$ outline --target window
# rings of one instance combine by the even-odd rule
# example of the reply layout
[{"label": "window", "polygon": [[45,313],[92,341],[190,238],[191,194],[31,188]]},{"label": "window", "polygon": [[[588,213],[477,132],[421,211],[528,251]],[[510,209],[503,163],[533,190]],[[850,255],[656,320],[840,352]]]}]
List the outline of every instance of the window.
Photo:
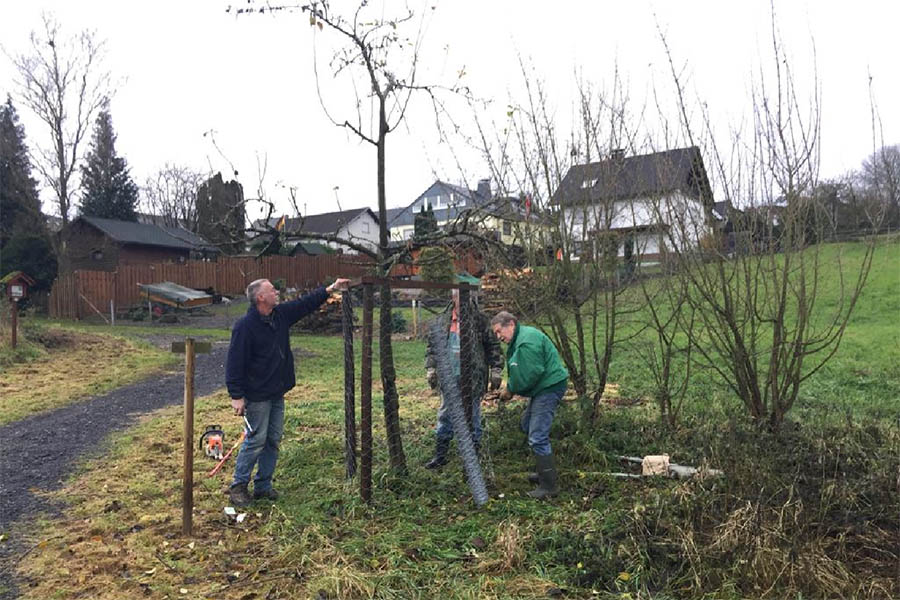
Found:
[{"label": "window", "polygon": [[361,225],[362,234],[363,233],[369,233],[370,231],[370,225],[368,221],[363,221]]},{"label": "window", "polygon": [[597,181],[597,178],[587,178],[582,181],[582,189],[584,189],[593,188]]},{"label": "window", "polygon": [[512,226],[511,222],[507,221],[503,221],[503,226],[502,224],[503,231],[503,235],[507,235],[507,236],[512,234]]},{"label": "window", "polygon": [[408,229],[403,232],[403,239],[408,240],[412,238],[414,233],[414,229]]},{"label": "window", "polygon": [[102,250],[96,250],[92,251],[91,256],[92,260],[94,260],[98,261],[103,259],[103,254]]}]

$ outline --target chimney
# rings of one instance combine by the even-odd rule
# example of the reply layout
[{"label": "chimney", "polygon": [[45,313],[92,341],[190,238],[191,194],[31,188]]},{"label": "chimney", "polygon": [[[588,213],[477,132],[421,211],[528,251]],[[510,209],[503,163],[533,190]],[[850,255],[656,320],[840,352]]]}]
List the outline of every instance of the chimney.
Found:
[{"label": "chimney", "polygon": [[491,195],[491,190],[490,179],[480,179],[477,185],[476,194],[480,199],[485,200],[490,200],[492,196]]}]

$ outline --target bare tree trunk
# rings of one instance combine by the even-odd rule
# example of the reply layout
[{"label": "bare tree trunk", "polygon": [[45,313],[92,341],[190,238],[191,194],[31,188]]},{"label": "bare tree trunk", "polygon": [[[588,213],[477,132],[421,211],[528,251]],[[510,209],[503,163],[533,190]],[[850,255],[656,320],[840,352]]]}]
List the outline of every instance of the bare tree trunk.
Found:
[{"label": "bare tree trunk", "polygon": [[[391,304],[392,296],[390,286],[381,286],[379,318],[380,322],[379,345],[380,359],[380,368],[383,391],[383,403],[386,433],[391,469],[404,474],[407,468],[400,430],[398,393],[396,387],[396,375],[392,347],[392,309]],[[379,219],[379,277],[387,278],[390,274],[390,262],[388,256],[389,231],[386,216],[386,190],[385,181],[386,137],[389,131],[382,99],[379,114],[380,123],[377,150],[377,176]]]}]

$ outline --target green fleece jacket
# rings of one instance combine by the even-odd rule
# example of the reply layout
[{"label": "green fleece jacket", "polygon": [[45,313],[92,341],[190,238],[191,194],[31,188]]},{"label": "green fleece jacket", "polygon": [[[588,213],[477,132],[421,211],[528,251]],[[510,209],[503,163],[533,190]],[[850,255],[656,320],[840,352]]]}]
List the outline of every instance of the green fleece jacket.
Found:
[{"label": "green fleece jacket", "polygon": [[547,390],[554,388],[567,381],[568,372],[551,340],[542,332],[535,328],[521,325],[517,323],[515,333],[509,344],[507,352],[507,388],[511,393],[528,397],[534,397]]}]

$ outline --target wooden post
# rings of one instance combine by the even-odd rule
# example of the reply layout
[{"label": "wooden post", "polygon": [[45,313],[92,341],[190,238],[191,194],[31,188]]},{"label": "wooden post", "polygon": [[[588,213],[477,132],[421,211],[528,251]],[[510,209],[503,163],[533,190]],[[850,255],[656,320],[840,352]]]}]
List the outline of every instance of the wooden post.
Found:
[{"label": "wooden post", "polygon": [[11,302],[11,348],[15,349],[17,345],[17,325],[18,309],[17,307],[18,303],[14,298]]},{"label": "wooden post", "polygon": [[194,401],[194,339],[189,337],[185,341],[185,374],[184,397],[184,426],[183,505],[182,531],[184,535],[190,535],[192,531],[193,485],[193,423]]},{"label": "wooden post", "polygon": [[184,412],[184,445],[183,468],[183,531],[184,535],[190,535],[192,530],[193,486],[193,424],[194,402],[194,371],[195,353],[205,354],[211,352],[211,342],[197,342],[192,338],[186,338],[184,342],[172,342],[170,350],[174,353],[185,353]]},{"label": "wooden post", "polygon": [[342,292],[342,329],[344,340],[344,398],[345,420],[345,459],[346,475],[348,479],[354,477],[357,469],[355,403],[355,375],[353,341],[353,317],[351,297],[351,290]]},{"label": "wooden post", "polygon": [[472,351],[476,338],[472,326],[475,315],[471,315],[470,296],[468,286],[464,285],[459,288],[459,300],[460,304],[458,318],[461,353],[460,351],[460,370],[461,396],[464,412],[469,429],[473,429],[473,398],[471,381],[473,377]]},{"label": "wooden post", "polygon": [[110,300],[110,315],[111,325],[115,327],[115,306],[114,301],[111,297]]},{"label": "wooden post", "polygon": [[417,326],[418,322],[417,315],[418,317],[417,301],[414,297],[412,300],[412,311],[413,333],[413,338],[416,339],[418,338]]},{"label": "wooden post", "polygon": [[372,496],[371,482],[372,470],[372,351],[374,295],[372,283],[364,283],[363,308],[362,363],[361,372],[361,448],[360,481],[360,494],[363,502],[371,502]]}]

